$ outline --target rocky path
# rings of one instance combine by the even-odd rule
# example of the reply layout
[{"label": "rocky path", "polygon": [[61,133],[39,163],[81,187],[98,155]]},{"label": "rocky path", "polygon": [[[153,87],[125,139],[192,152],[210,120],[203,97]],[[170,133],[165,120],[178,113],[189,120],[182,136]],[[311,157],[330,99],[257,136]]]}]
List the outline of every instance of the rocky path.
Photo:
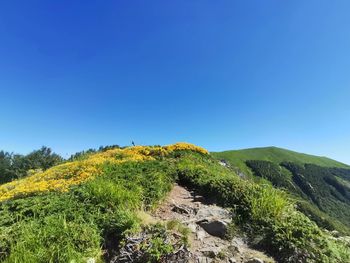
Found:
[{"label": "rocky path", "polygon": [[269,263],[275,261],[261,252],[250,248],[246,243],[243,238],[237,236],[229,240],[226,238],[228,231],[228,226],[231,221],[232,215],[229,211],[213,204],[208,204],[204,198],[200,196],[195,196],[194,193],[179,185],[175,185],[166,200],[158,209],[153,216],[157,219],[162,220],[178,220],[187,226],[191,230],[190,241],[191,263],[212,263],[216,262],[235,263]]}]

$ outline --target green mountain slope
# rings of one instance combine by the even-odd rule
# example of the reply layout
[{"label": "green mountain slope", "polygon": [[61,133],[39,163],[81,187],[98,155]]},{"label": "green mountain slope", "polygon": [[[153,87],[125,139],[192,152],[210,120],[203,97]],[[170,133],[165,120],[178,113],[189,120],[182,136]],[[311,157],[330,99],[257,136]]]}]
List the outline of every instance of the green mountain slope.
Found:
[{"label": "green mountain slope", "polygon": [[318,156],[310,155],[276,147],[265,147],[261,148],[254,148],[239,150],[234,150],[219,152],[210,153],[218,159],[223,159],[229,161],[233,165],[239,168],[244,172],[251,174],[251,170],[246,166],[245,162],[248,160],[263,160],[272,162],[278,164],[282,162],[291,162],[300,164],[309,163],[321,166],[329,167],[348,168],[350,169],[350,166],[326,157],[322,157]]},{"label": "green mountain slope", "polygon": [[213,154],[219,160],[225,160],[251,178],[263,183],[268,181],[274,186],[285,190],[299,200],[299,209],[309,216],[313,220],[317,222],[320,226],[325,227],[331,230],[335,229],[346,233],[350,233],[350,166],[325,157],[320,157],[296,152],[284,149],[273,147],[267,147],[265,148],[257,148],[242,150],[227,151]]}]

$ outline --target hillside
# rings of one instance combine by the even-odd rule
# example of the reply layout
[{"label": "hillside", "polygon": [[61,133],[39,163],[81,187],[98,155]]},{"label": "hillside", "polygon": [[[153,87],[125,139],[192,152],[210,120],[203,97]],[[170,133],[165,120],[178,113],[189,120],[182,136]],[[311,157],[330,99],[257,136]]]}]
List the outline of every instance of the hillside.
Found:
[{"label": "hillside", "polygon": [[285,190],[299,200],[299,209],[306,214],[320,225],[331,230],[335,229],[342,232],[349,233],[350,223],[350,167],[347,165],[328,158],[309,155],[274,147],[268,147],[264,148],[256,148],[243,150],[227,151],[219,153],[212,153],[216,158],[220,160],[224,159],[250,177],[258,181],[268,181],[274,186]]},{"label": "hillside", "polygon": [[326,157],[316,156],[297,152],[281,148],[275,147],[263,147],[261,148],[253,148],[247,149],[226,151],[220,152],[211,152],[212,155],[219,159],[224,159],[228,161],[233,165],[250,174],[251,172],[248,168],[245,163],[248,160],[263,160],[272,162],[278,164],[284,162],[291,162],[301,164],[308,163],[327,167],[350,168],[350,166]]},{"label": "hillside", "polygon": [[[209,223],[207,219],[193,222],[166,220],[162,216],[160,221],[154,217],[175,185],[180,185],[182,189],[192,189],[196,196],[201,196],[214,204],[230,221],[214,221],[214,225],[225,226],[225,234],[221,236],[223,242],[234,240],[245,240],[249,246],[260,250],[278,262],[350,262],[350,241],[345,237],[334,236],[320,227],[302,213],[295,209],[295,203],[284,192],[265,184],[258,184],[240,177],[234,171],[223,166],[204,149],[186,142],[165,146],[139,146],[123,148],[118,147],[85,154],[71,161],[67,161],[43,171],[37,171],[27,176],[0,186],[0,261],[8,263],[17,262],[41,263],[52,262],[106,262],[110,263],[125,262],[189,262],[191,255],[191,245],[199,244],[191,241],[191,223],[197,228]],[[208,251],[203,261],[228,262],[227,252],[219,251]],[[188,213],[188,208],[175,205],[174,211],[181,213]],[[199,204],[207,210],[208,206],[203,203]],[[235,249],[229,252],[235,256]],[[244,251],[252,251],[247,246]]]}]

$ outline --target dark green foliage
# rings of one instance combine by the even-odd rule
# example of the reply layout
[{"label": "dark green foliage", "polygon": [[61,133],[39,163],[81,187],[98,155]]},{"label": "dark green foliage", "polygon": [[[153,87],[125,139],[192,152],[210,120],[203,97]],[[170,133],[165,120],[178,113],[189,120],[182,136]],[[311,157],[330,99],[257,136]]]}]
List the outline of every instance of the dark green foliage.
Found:
[{"label": "dark green foliage", "polygon": [[282,167],[274,163],[267,161],[253,160],[249,160],[247,161],[246,162],[247,166],[252,169],[255,175],[266,179],[272,183],[276,187],[288,189],[288,190],[293,189],[293,186],[290,181],[288,177],[283,174]]},{"label": "dark green foliage", "polygon": [[[323,178],[327,183],[335,188],[342,196],[343,197],[337,197],[342,201],[350,200],[350,188],[347,187],[340,182],[339,181],[336,177],[331,175],[328,175]],[[338,193],[337,196],[339,196]]]},{"label": "dark green foliage", "polygon": [[44,146],[40,149],[32,152],[25,156],[24,158],[27,163],[27,170],[30,169],[41,169],[45,170],[55,165],[59,164],[63,160],[62,157],[55,153],[53,153],[51,149],[47,147]]},{"label": "dark green foliage", "polygon": [[341,182],[339,178],[344,178],[345,182],[348,177],[350,170],[345,169],[321,167],[313,164],[306,164],[303,166],[292,163],[283,163],[281,164],[293,173],[293,180],[309,199],[313,203],[321,210],[349,227],[350,227],[350,188],[345,184]]},{"label": "dark green foliage", "polygon": [[335,230],[347,235],[350,235],[350,231],[349,227],[348,227],[335,218],[322,211],[316,206],[309,202],[301,199],[297,201],[297,205],[296,207],[298,211],[300,211],[322,228],[330,231],[334,231]]},{"label": "dark green foliage", "polygon": [[88,156],[97,152],[97,150],[93,149],[89,149],[87,150],[82,151],[72,154],[68,159],[68,161],[73,161],[86,159]]},{"label": "dark green foliage", "polygon": [[110,145],[104,146],[100,146],[98,150],[99,152],[103,152],[111,149],[119,148],[121,149],[126,147],[122,147],[116,144],[117,145]]},{"label": "dark green foliage", "polygon": [[10,153],[2,151],[0,151],[0,184],[10,181],[15,177],[14,171],[11,169],[12,163],[12,156]]},{"label": "dark green foliage", "polygon": [[0,153],[0,184],[4,183],[26,176],[29,170],[36,169],[46,170],[47,169],[62,162],[63,158],[57,154],[53,153],[51,149],[47,147],[43,146],[41,149],[33,151],[27,155],[12,154],[2,151]]}]

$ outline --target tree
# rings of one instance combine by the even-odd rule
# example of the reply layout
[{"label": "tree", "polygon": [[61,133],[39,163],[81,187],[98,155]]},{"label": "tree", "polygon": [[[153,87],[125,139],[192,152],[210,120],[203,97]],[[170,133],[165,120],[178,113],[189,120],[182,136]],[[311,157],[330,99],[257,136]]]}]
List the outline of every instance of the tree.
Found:
[{"label": "tree", "polygon": [[11,169],[12,161],[12,154],[8,153],[9,152],[0,151],[0,183],[4,183],[12,180],[13,172]]},{"label": "tree", "polygon": [[40,149],[32,152],[26,156],[25,155],[26,162],[28,166],[29,169],[36,169],[40,168],[44,170],[45,170],[53,166],[58,164],[63,161],[63,158],[57,154],[52,152],[51,148],[49,148],[45,146],[44,146]]},{"label": "tree", "polygon": [[9,152],[0,151],[0,184],[4,183],[26,176],[29,170],[34,169],[40,169],[45,170],[49,168],[62,162],[63,158],[57,154],[52,152],[50,148],[43,146],[41,149],[33,151],[27,155],[13,154],[7,153]]}]

